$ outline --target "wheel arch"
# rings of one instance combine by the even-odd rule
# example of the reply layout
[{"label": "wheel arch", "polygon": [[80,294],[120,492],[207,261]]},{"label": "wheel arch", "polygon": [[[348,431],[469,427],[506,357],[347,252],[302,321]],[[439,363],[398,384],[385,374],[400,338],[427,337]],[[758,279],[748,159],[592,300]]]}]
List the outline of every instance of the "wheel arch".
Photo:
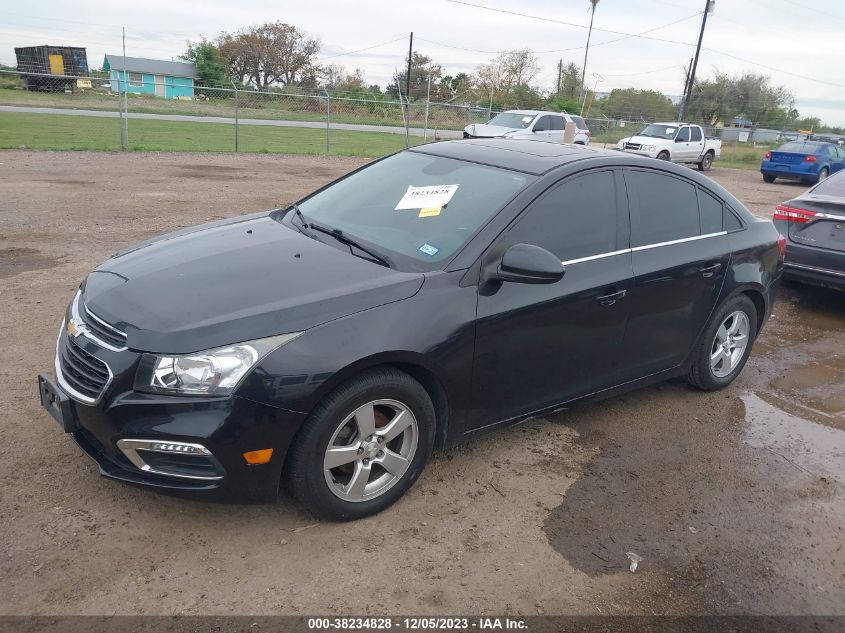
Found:
[{"label": "wheel arch", "polygon": [[358,360],[339,370],[323,382],[317,390],[309,397],[307,409],[309,414],[326,395],[347,381],[366,371],[382,368],[392,368],[405,372],[421,384],[431,399],[435,409],[436,421],[435,446],[442,446],[445,442],[448,430],[450,403],[448,391],[437,367],[433,366],[426,356],[417,352],[405,351],[391,351],[378,353]]},{"label": "wheel arch", "polygon": [[748,284],[743,286],[736,288],[721,301],[720,305],[735,297],[743,295],[748,297],[754,305],[757,313],[756,326],[756,332],[759,333],[764,323],[768,312],[768,303],[766,297],[766,293],[763,287],[752,284]]}]

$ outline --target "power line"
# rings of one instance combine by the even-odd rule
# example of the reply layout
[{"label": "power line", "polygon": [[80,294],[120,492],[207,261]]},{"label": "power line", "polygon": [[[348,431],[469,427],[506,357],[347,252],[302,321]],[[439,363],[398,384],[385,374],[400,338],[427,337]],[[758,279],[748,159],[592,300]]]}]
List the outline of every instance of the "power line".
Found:
[{"label": "power line", "polygon": [[845,21],[845,16],[837,15],[823,11],[817,8],[807,6],[793,0],[782,0],[782,1],[799,8],[809,12],[829,17],[840,20]]},{"label": "power line", "polygon": [[[451,3],[458,4],[489,11],[552,23],[588,30],[588,26],[556,19],[533,15],[511,10],[501,9],[473,3],[462,0],[446,0]],[[593,30],[612,34],[625,36],[626,38],[633,37],[691,47],[694,45],[687,42],[647,36],[642,34],[635,34],[619,31],[594,27]],[[644,32],[646,33],[665,27],[658,27]]]},{"label": "power line", "polygon": [[824,84],[836,87],[845,88],[845,84],[841,84],[807,76],[803,74],[793,72],[763,64],[762,63],[744,58],[718,50],[706,47],[703,47],[705,50],[737,60],[764,68],[771,71],[786,74],[813,82]]},{"label": "power line", "polygon": [[365,51],[384,46],[405,39],[405,36],[401,36],[378,44],[351,51],[341,53],[325,57],[318,57],[317,59],[320,61],[324,61],[329,59],[333,59],[339,57],[356,54]]},{"label": "power line", "polygon": [[[697,17],[701,15],[701,11],[696,13],[662,25],[648,29],[640,33],[630,34],[602,42],[592,43],[591,47],[606,45],[637,37],[641,37],[645,34],[660,30]],[[470,52],[474,52],[486,54],[499,54],[509,52],[506,50],[488,50],[468,48],[418,37],[418,40],[439,46]],[[562,49],[533,50],[531,51],[537,54],[557,53],[584,50],[586,46],[575,46]]]}]

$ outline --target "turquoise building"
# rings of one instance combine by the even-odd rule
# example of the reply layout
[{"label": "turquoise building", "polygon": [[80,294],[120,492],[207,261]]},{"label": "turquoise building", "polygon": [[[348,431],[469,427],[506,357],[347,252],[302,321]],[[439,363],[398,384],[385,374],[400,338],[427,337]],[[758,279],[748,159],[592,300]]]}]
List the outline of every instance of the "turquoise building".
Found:
[{"label": "turquoise building", "polygon": [[198,76],[194,64],[189,63],[123,56],[106,53],[102,69],[109,72],[111,90],[116,92],[125,90],[130,93],[147,94],[169,99],[194,97],[194,81]]}]

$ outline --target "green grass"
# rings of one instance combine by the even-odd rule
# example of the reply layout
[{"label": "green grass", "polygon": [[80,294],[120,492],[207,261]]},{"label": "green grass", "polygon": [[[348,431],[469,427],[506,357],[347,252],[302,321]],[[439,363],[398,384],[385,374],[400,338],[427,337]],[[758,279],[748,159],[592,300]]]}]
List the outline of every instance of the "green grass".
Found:
[{"label": "green grass", "polygon": [[[31,149],[112,151],[120,149],[120,119],[80,116],[0,112],[0,150],[24,146]],[[129,119],[129,148],[136,151],[152,151],[221,152],[234,150],[235,136],[234,126],[225,124],[139,120]],[[245,152],[301,154],[326,154],[326,130],[316,129],[240,125],[239,150]],[[332,130],[330,134],[330,154],[352,156],[377,157],[405,148],[405,136],[400,134],[360,132]],[[416,144],[422,141],[411,136],[411,143]]]},{"label": "green grass", "polygon": [[[241,92],[239,99],[239,118],[325,122],[325,100],[268,93]],[[35,92],[17,89],[0,89],[0,105],[64,108],[71,109],[114,111],[118,110],[118,98],[112,93],[91,90],[78,90],[72,93],[56,92]],[[157,114],[234,117],[234,96],[210,100],[167,100],[148,95],[128,94],[128,108],[130,112]],[[331,121],[338,123],[352,123],[404,127],[401,107],[391,102],[366,103],[333,99],[331,103]],[[466,111],[462,109],[431,106],[429,120],[429,128],[461,130],[468,124]],[[424,106],[415,105],[410,108],[411,116],[410,127],[423,129],[424,125]]]},{"label": "green grass", "polygon": [[731,145],[723,145],[720,159],[713,164],[718,167],[758,171],[760,166],[763,156],[770,147],[754,147]]}]

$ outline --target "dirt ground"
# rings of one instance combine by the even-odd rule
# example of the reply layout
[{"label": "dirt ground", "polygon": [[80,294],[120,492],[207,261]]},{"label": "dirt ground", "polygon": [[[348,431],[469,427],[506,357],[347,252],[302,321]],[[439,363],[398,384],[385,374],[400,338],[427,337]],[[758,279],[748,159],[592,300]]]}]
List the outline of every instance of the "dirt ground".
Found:
[{"label": "dirt ground", "polygon": [[[704,394],[677,381],[500,430],[453,450],[437,452],[420,480],[401,502],[378,516],[350,524],[317,523],[285,497],[275,506],[216,505],[177,499],[107,481],[39,407],[35,375],[51,368],[56,334],[63,310],[84,275],[112,252],[135,241],[187,225],[283,204],[360,164],[358,159],[253,155],[61,153],[0,152],[0,326],[5,333],[0,376],[0,614],[524,614],[845,614],[845,293],[787,285],[741,377],[725,391]],[[800,190],[799,185],[765,185],[757,173],[715,169],[710,174],[762,217]],[[628,571],[628,551],[643,557],[635,574]]]}]

